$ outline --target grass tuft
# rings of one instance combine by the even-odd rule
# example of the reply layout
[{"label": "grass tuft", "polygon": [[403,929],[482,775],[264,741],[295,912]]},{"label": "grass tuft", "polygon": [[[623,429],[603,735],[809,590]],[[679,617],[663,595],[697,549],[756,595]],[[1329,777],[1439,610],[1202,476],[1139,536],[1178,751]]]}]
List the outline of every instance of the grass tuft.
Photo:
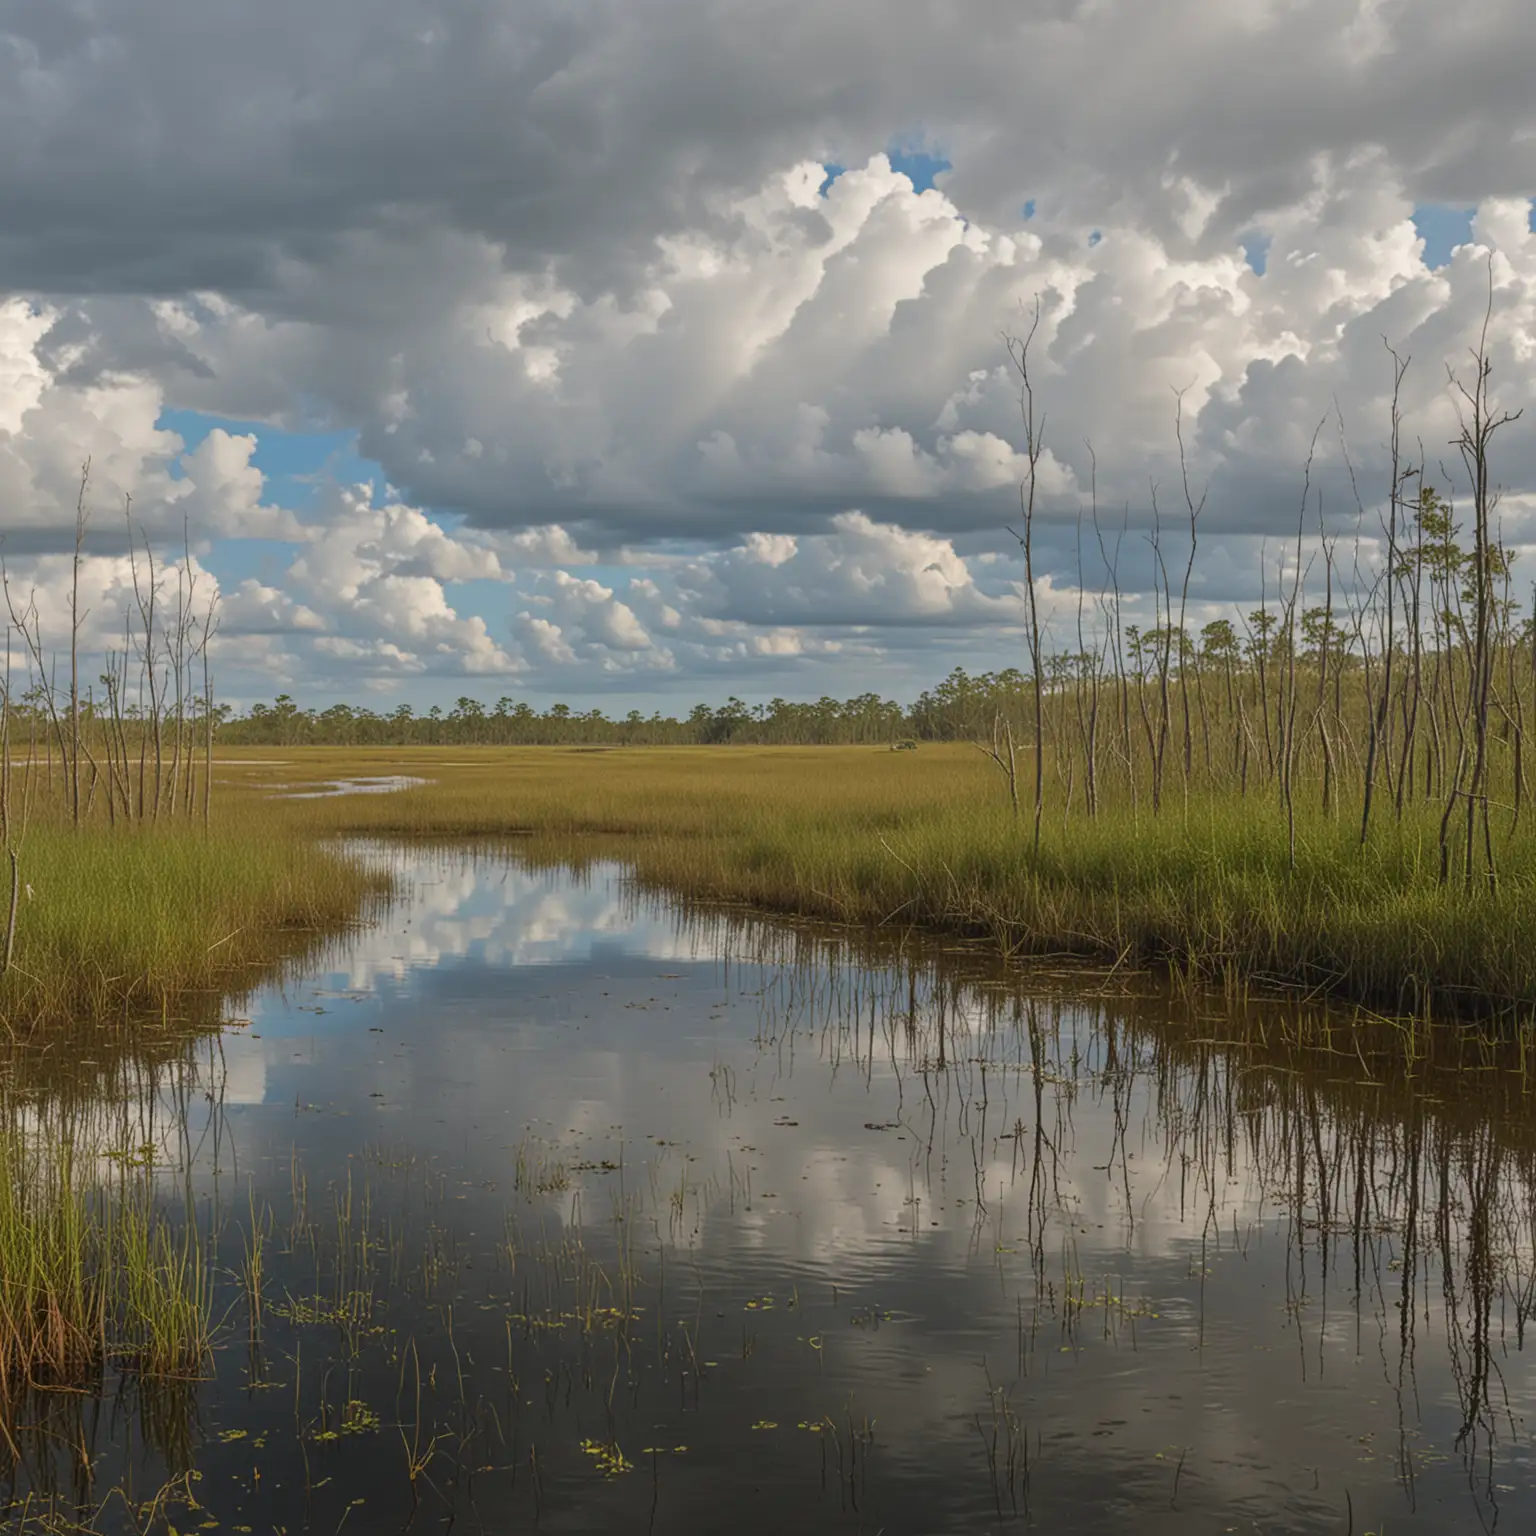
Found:
[{"label": "grass tuft", "polygon": [[197,1233],[173,1226],[155,1204],[150,1183],[142,1177],[124,1178],[112,1190],[89,1176],[72,1142],[52,1144],[14,1124],[0,1131],[0,1433],[27,1389],[80,1384],[109,1364],[153,1378],[196,1376],[212,1345],[211,1284]]},{"label": "grass tuft", "polygon": [[383,877],[306,840],[284,839],[258,815],[207,832],[184,824],[74,829],[44,822],[29,829],[22,866],[25,890],[18,915],[15,952],[10,970],[0,978],[0,1021],[13,1035],[86,1017],[174,1015],[199,996],[216,1004],[222,995],[245,990],[264,973],[304,953],[348,924],[385,888]]}]

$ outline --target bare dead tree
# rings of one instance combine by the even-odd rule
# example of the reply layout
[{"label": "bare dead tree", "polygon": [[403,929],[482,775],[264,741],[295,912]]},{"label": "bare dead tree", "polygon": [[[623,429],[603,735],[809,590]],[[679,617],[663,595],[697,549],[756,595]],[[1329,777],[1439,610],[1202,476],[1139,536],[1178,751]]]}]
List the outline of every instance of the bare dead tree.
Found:
[{"label": "bare dead tree", "polygon": [[26,821],[25,797],[30,793],[31,773],[24,780],[22,807],[18,808],[13,798],[13,771],[11,753],[11,723],[13,708],[11,626],[6,627],[5,661],[3,678],[0,682],[0,845],[6,857],[8,897],[3,946],[0,950],[0,977],[8,973],[13,961],[21,892],[20,859]]},{"label": "bare dead tree", "polygon": [[202,666],[204,729],[204,775],[202,805],[202,817],[205,832],[210,824],[214,734],[216,725],[210,654],[211,641],[218,628],[216,613],[218,593],[211,598],[205,614],[199,649]]},{"label": "bare dead tree", "polygon": [[[1081,720],[1081,691],[1079,692],[1080,724],[1086,763],[1086,800],[1088,815],[1093,819],[1098,811],[1097,746],[1103,652],[1095,651],[1090,676],[1090,695],[1086,724]],[[1082,514],[1079,506],[1077,522],[1078,603],[1077,610],[1077,634],[1080,669],[1089,667],[1089,656],[1083,627],[1084,579],[1082,560]],[[1098,527],[1096,455],[1091,442],[1085,442],[1090,458],[1090,495],[1092,518],[1096,531]]]},{"label": "bare dead tree", "polygon": [[[1390,744],[1387,738],[1391,717],[1394,667],[1397,647],[1396,612],[1399,513],[1403,485],[1408,475],[1401,461],[1401,386],[1411,359],[1401,356],[1382,338],[1392,362],[1393,379],[1390,412],[1390,471],[1387,519],[1384,526],[1387,542],[1386,614],[1382,645],[1382,680],[1380,694],[1371,710],[1364,781],[1360,840],[1363,847],[1368,839],[1378,753],[1387,754],[1385,761],[1390,765]],[[1391,790],[1390,767],[1387,789]]]},{"label": "bare dead tree", "polygon": [[78,830],[81,818],[79,761],[80,753],[79,635],[84,616],[80,613],[79,600],[80,570],[88,516],[86,502],[92,459],[88,456],[82,465],[76,511],[71,579],[70,613],[71,617],[70,658],[70,725],[71,735],[69,773],[72,822]]},{"label": "bare dead tree", "polygon": [[1473,352],[1474,380],[1470,389],[1449,369],[1449,380],[1462,398],[1458,406],[1460,430],[1455,441],[1471,484],[1474,527],[1473,572],[1473,652],[1468,704],[1473,732],[1471,779],[1465,795],[1464,879],[1469,885],[1473,878],[1476,822],[1480,813],[1486,880],[1492,889],[1498,879],[1489,820],[1488,771],[1488,718],[1493,669],[1493,601],[1492,585],[1498,553],[1490,535],[1490,515],[1498,500],[1490,482],[1489,445],[1497,430],[1519,419],[1523,411],[1504,412],[1490,400],[1489,383],[1493,365],[1487,351],[1494,296],[1492,253],[1488,256],[1488,297],[1477,347]]},{"label": "bare dead tree", "polygon": [[1129,695],[1124,653],[1123,595],[1119,575],[1120,554],[1128,524],[1129,508],[1125,508],[1121,528],[1116,537],[1113,556],[1109,553],[1099,521],[1095,494],[1093,511],[1095,532],[1109,588],[1100,601],[1109,635],[1106,650],[1113,658],[1119,705],[1120,735],[1120,753],[1126,769],[1127,785],[1134,817],[1137,806],[1137,783],[1131,746]]},{"label": "bare dead tree", "polygon": [[1035,775],[1033,850],[1038,855],[1043,811],[1044,757],[1043,670],[1039,616],[1033,564],[1033,530],[1038,488],[1038,468],[1043,446],[1044,416],[1037,423],[1033,382],[1029,370],[1029,354],[1041,321],[1041,300],[1037,293],[1028,333],[1021,339],[1004,335],[1005,345],[1021,379],[1020,409],[1025,436],[1027,468],[1025,483],[1019,487],[1023,533],[1010,529],[1023,548],[1028,596],[1028,635],[1033,684],[1033,704]]},{"label": "bare dead tree", "polygon": [[1333,794],[1335,774],[1334,741],[1326,716],[1327,690],[1331,665],[1336,666],[1333,655],[1333,606],[1336,538],[1330,539],[1327,533],[1321,501],[1319,497],[1319,539],[1324,559],[1325,575],[1325,601],[1318,645],[1318,687],[1314,715],[1323,753],[1322,807],[1325,817],[1333,808]]},{"label": "bare dead tree", "polygon": [[1182,426],[1182,404],[1187,388],[1175,390],[1176,403],[1175,428],[1178,445],[1182,487],[1189,518],[1190,540],[1182,586],[1177,634],[1181,649],[1180,668],[1180,686],[1183,722],[1184,778],[1186,810],[1188,802],[1189,782],[1193,765],[1191,722],[1187,677],[1187,661],[1183,654],[1188,597],[1198,542],[1198,520],[1204,509],[1208,493],[1208,486],[1196,502],[1191,492]]},{"label": "bare dead tree", "polygon": [[[131,513],[132,497],[125,497],[125,519],[128,525],[130,569],[134,597],[142,627],[142,639],[138,642],[141,661],[141,697],[146,684],[149,698],[148,730],[141,719],[138,770],[138,812],[140,819],[158,820],[163,782],[163,689],[160,682],[156,616],[159,582],[155,569],[153,549],[145,538],[146,577],[141,585]],[[152,739],[154,750],[153,797],[146,802],[147,753]]]},{"label": "bare dead tree", "polygon": [[[1405,620],[1408,630],[1409,655],[1407,659],[1409,671],[1402,692],[1400,711],[1403,730],[1394,807],[1396,820],[1401,823],[1408,797],[1412,792],[1415,768],[1415,750],[1423,688],[1423,626],[1422,606],[1425,552],[1422,537],[1415,539],[1411,560],[1400,554],[1398,574],[1404,585]],[[1419,464],[1400,471],[1399,486],[1411,478],[1419,481],[1419,494],[1414,500],[1422,504],[1423,484],[1422,451]]]},{"label": "bare dead tree", "polygon": [[978,747],[1003,773],[1007,783],[1013,815],[1017,817],[1020,812],[1017,775],[1016,746],[1012,723],[1008,721],[999,712],[994,715],[991,744],[975,743]]},{"label": "bare dead tree", "polygon": [[1296,867],[1296,832],[1294,782],[1297,681],[1296,669],[1297,635],[1296,616],[1303,578],[1302,559],[1303,537],[1306,509],[1311,494],[1311,476],[1317,441],[1326,422],[1325,416],[1314,431],[1305,465],[1303,490],[1298,518],[1291,588],[1284,605],[1284,633],[1286,640],[1286,661],[1283,689],[1283,713],[1280,730],[1280,790],[1287,826],[1288,866],[1293,874]]},{"label": "bare dead tree", "polygon": [[44,652],[42,623],[37,607],[35,589],[30,589],[26,603],[19,606],[12,590],[5,562],[0,558],[0,588],[3,588],[11,627],[19,634],[28,653],[30,665],[38,681],[36,690],[39,702],[46,707],[51,730],[47,738],[49,789],[51,793],[52,769],[52,747],[57,742],[68,785],[68,753],[64,722],[58,714],[55,691]]},{"label": "bare dead tree", "polygon": [[1163,554],[1161,515],[1156,483],[1149,485],[1154,527],[1149,540],[1154,558],[1154,656],[1157,669],[1158,707],[1156,736],[1152,744],[1153,770],[1153,814],[1160,814],[1170,719],[1170,692],[1169,683],[1172,649],[1175,639],[1172,623],[1171,584]]}]

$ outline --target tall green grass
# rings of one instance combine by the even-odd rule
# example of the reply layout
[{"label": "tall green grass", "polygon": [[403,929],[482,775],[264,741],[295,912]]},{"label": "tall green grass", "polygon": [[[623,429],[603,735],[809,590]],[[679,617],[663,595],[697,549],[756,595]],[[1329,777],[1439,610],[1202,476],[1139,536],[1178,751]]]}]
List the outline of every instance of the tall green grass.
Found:
[{"label": "tall green grass", "polygon": [[20,863],[23,882],[12,965],[0,981],[0,1023],[13,1035],[80,1017],[184,1016],[200,1001],[216,1005],[221,994],[240,991],[263,973],[349,923],[381,888],[381,877],[307,840],[287,838],[259,816],[207,831],[188,823],[73,827],[44,818],[28,829]]},{"label": "tall green grass", "polygon": [[98,1178],[71,1141],[51,1142],[15,1121],[0,1130],[0,1436],[11,1439],[7,1421],[29,1388],[81,1385],[110,1363],[151,1377],[192,1376],[200,1371],[212,1342],[211,1281],[196,1232],[174,1227],[158,1209],[149,1178],[130,1172],[114,1180]]}]

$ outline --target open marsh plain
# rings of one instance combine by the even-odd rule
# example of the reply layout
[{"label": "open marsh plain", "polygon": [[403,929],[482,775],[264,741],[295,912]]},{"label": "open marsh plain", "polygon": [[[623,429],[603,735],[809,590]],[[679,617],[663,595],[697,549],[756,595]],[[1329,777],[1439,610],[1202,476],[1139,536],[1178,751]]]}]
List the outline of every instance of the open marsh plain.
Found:
[{"label": "open marsh plain", "polygon": [[[104,1254],[133,1301],[100,1324],[104,1347],[10,1385],[4,1402],[6,1529],[32,1531],[555,1529],[945,1531],[1468,1531],[1522,1527],[1536,1511],[1530,1424],[1536,1379],[1524,1344],[1536,1296],[1536,1143],[1520,1035],[1490,1024],[1407,1023],[1258,981],[1221,988],[1103,954],[1001,957],[1006,931],[857,910],[930,828],[971,826],[977,851],[1010,836],[986,762],[960,752],[279,753],[215,765],[218,824],[233,858],[243,838],[339,862],[365,903],[221,1006],[13,1039],[3,1079],[6,1137],[127,1236]],[[298,789],[393,774],[430,780],[393,793],[277,799]],[[826,902],[819,918],[768,915],[791,879]],[[870,843],[868,868],[833,865]]]}]

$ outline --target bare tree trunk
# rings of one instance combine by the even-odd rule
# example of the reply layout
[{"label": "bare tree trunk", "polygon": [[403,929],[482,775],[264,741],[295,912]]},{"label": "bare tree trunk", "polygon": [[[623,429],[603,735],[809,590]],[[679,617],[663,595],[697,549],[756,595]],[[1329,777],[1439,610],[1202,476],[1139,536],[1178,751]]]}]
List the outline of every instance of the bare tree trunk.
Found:
[{"label": "bare tree trunk", "polygon": [[[1079,736],[1082,742],[1085,761],[1085,805],[1090,819],[1097,815],[1095,760],[1095,745],[1098,699],[1098,665],[1095,659],[1090,680],[1084,676],[1089,667],[1089,655],[1086,644],[1083,620],[1085,585],[1082,555],[1082,514],[1079,506],[1076,522],[1077,584],[1077,653],[1075,698]],[[1091,495],[1096,516],[1096,465],[1091,444],[1088,444],[1091,462]],[[1091,699],[1087,719],[1084,715],[1085,686],[1091,686]]]},{"label": "bare tree trunk", "polygon": [[20,894],[20,871],[18,850],[13,844],[6,848],[9,871],[9,898],[3,957],[0,955],[0,976],[8,973],[13,962]]},{"label": "bare tree trunk", "polygon": [[1042,450],[1043,417],[1037,428],[1033,387],[1028,368],[1028,355],[1040,323],[1041,303],[1037,294],[1029,332],[1023,339],[1006,338],[1009,354],[1021,376],[1021,411],[1026,440],[1027,480],[1020,490],[1023,534],[1014,533],[1024,549],[1026,582],[1028,590],[1029,642],[1034,685],[1033,703],[1035,767],[1035,791],[1033,841],[1034,853],[1039,852],[1043,806],[1044,749],[1043,740],[1043,671],[1037,597],[1033,567],[1033,524],[1036,505],[1038,465]]},{"label": "bare tree trunk", "polygon": [[1016,750],[1012,724],[999,714],[994,716],[991,745],[976,744],[1004,774],[1009,793],[1012,812],[1016,819],[1020,811],[1017,780]]},{"label": "bare tree trunk", "polygon": [[1393,382],[1390,417],[1390,468],[1389,509],[1386,530],[1388,542],[1387,602],[1386,625],[1383,649],[1383,681],[1380,699],[1371,713],[1365,772],[1360,842],[1363,846],[1368,838],[1378,752],[1389,750],[1385,740],[1390,714],[1396,641],[1395,628],[1395,596],[1398,560],[1397,549],[1398,512],[1403,474],[1401,463],[1401,385],[1411,359],[1403,359],[1388,345],[1393,364]]},{"label": "bare tree trunk", "polygon": [[3,951],[0,951],[0,977],[8,973],[13,962],[21,890],[20,869],[20,847],[25,828],[25,804],[31,785],[31,754],[29,750],[28,782],[23,792],[23,807],[19,816],[13,798],[13,778],[10,729],[13,702],[11,684],[11,635],[7,626],[4,679],[0,686],[0,846],[4,851],[9,871],[9,887]]},{"label": "bare tree trunk", "polygon": [[92,460],[88,457],[82,465],[76,515],[71,588],[70,695],[71,741],[69,775],[73,826],[79,827],[81,816],[79,772],[80,733],[78,654],[79,636],[82,618],[79,608],[79,576],[87,518],[86,497]]},{"label": "bare tree trunk", "polygon": [[1485,862],[1484,875],[1491,889],[1497,881],[1489,818],[1487,733],[1492,672],[1491,637],[1493,605],[1491,582],[1496,554],[1490,535],[1490,515],[1496,499],[1489,481],[1488,454],[1490,441],[1499,428],[1519,419],[1521,412],[1499,412],[1488,397],[1492,364],[1487,352],[1487,335],[1493,307],[1493,266],[1489,255],[1488,299],[1477,349],[1473,354],[1475,381],[1470,391],[1452,373],[1451,377],[1465,404],[1457,443],[1472,486],[1474,522],[1474,633],[1468,703],[1473,731],[1472,770],[1466,805],[1466,842],[1463,879],[1470,885],[1474,872],[1475,821],[1480,811]]},{"label": "bare tree trunk", "polygon": [[1317,438],[1325,421],[1315,430],[1306,463],[1302,502],[1299,514],[1291,592],[1286,603],[1284,632],[1287,642],[1285,681],[1283,695],[1285,712],[1281,729],[1281,795],[1286,816],[1289,867],[1294,874],[1296,866],[1295,800],[1293,779],[1295,755],[1295,725],[1297,705],[1296,655],[1297,651],[1296,614],[1301,587],[1302,532],[1304,525],[1306,505],[1310,495],[1310,476]]},{"label": "bare tree trunk", "polygon": [[[1422,690],[1422,619],[1423,555],[1422,538],[1416,541],[1412,571],[1410,632],[1411,666],[1408,688],[1412,699],[1404,702],[1404,729],[1395,806],[1396,819],[1401,823],[1407,797],[1412,793],[1415,743]],[[1422,463],[1417,473],[1422,489]]]},{"label": "bare tree trunk", "polygon": [[211,823],[211,791],[213,767],[213,748],[215,724],[209,652],[209,642],[216,626],[214,615],[214,605],[211,601],[205,621],[202,647],[204,714],[204,772],[202,814],[205,833],[209,828]]},{"label": "bare tree trunk", "polygon": [[1187,658],[1185,654],[1185,632],[1188,596],[1197,547],[1197,531],[1198,519],[1205,506],[1208,490],[1203,491],[1198,503],[1193,499],[1189,483],[1184,442],[1182,432],[1182,403],[1185,390],[1176,390],[1176,432],[1184,497],[1189,516],[1190,546],[1182,584],[1177,639],[1180,649],[1180,684],[1183,724],[1185,799],[1187,813],[1189,784],[1193,763],[1191,719],[1187,678]]}]

